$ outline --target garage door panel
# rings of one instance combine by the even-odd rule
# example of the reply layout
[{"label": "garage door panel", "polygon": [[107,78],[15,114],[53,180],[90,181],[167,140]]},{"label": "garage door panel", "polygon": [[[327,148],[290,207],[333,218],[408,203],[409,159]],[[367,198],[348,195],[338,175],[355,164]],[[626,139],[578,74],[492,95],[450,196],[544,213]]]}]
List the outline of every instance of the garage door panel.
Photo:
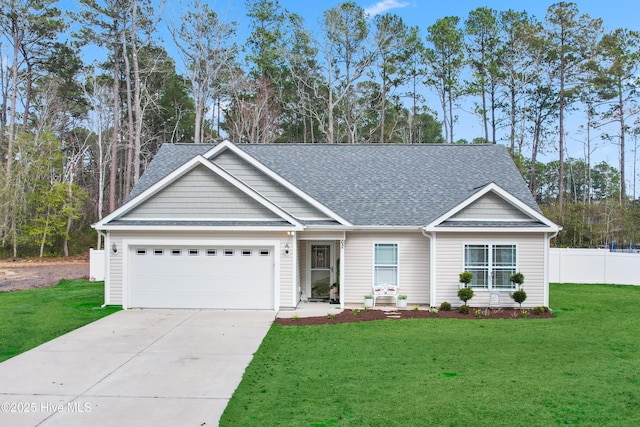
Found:
[{"label": "garage door panel", "polygon": [[179,248],[137,247],[131,249],[129,257],[130,263],[130,307],[165,308],[208,308],[231,309],[273,309],[274,301],[274,265],[273,248],[237,248],[185,247]]}]

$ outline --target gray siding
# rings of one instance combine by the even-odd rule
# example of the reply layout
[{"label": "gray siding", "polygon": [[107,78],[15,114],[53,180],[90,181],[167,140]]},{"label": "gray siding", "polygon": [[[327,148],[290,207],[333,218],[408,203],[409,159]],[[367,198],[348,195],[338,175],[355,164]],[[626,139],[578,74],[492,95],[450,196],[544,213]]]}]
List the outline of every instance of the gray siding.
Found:
[{"label": "gray siding", "polygon": [[[436,238],[437,257],[436,274],[436,301],[431,305],[438,306],[445,300],[455,306],[463,305],[456,295],[459,288],[459,275],[463,270],[463,253],[465,244],[476,243],[499,244],[517,244],[517,260],[518,270],[525,275],[524,289],[528,295],[523,307],[544,306],[544,290],[545,284],[544,271],[545,237],[544,233],[519,234],[505,233],[476,233],[472,234],[454,233],[437,233]],[[469,306],[488,307],[490,302],[490,291],[475,290],[474,296],[469,302]],[[501,306],[506,307],[519,307],[510,297],[511,292],[502,291],[500,296]]]},{"label": "gray siding", "polygon": [[[372,293],[373,275],[373,253],[374,243],[397,243],[399,247],[399,281],[400,293],[408,295],[408,304],[429,304],[429,240],[420,233],[391,233],[349,232],[345,242],[345,259],[341,263],[341,267],[344,271],[345,283],[345,304],[363,304],[363,295]],[[384,304],[385,300],[381,298],[380,303]]]},{"label": "gray siding", "polygon": [[123,240],[156,240],[164,245],[171,245],[172,241],[185,240],[192,242],[202,242],[202,244],[215,244],[216,240],[234,241],[279,240],[280,244],[279,250],[280,254],[280,282],[275,284],[279,291],[279,306],[284,307],[290,307],[294,305],[293,298],[293,270],[294,256],[284,254],[284,247],[287,242],[291,248],[293,243],[290,236],[275,232],[151,232],[140,232],[110,231],[110,244],[115,243],[119,249],[117,254],[109,253],[110,305],[123,305],[123,289],[124,277],[123,258],[124,254],[123,245]]},{"label": "gray siding", "polygon": [[458,213],[451,217],[454,219],[469,220],[523,220],[530,219],[530,217],[494,193],[489,192]]},{"label": "gray siding", "polygon": [[184,175],[133,210],[126,214],[123,219],[151,218],[158,219],[250,219],[274,219],[279,217],[231,184],[203,166],[198,166]]},{"label": "gray siding", "polygon": [[321,219],[329,218],[323,213],[255,168],[233,153],[225,151],[213,159],[213,162],[278,206],[296,218]]}]

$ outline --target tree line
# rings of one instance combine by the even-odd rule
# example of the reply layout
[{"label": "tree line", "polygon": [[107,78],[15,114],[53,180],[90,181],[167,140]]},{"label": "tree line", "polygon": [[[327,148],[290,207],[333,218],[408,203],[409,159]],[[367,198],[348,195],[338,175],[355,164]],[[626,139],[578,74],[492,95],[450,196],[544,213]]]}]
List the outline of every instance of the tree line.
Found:
[{"label": "tree line", "polygon": [[[79,10],[63,12],[53,0],[0,0],[0,180],[0,233],[4,253],[10,256],[64,254],[86,251],[86,247],[100,245],[89,225],[120,206],[162,143],[210,143],[224,138],[243,143],[505,143],[547,216],[566,227],[556,240],[558,245],[589,246],[640,239],[638,196],[625,185],[638,179],[634,171],[628,179],[625,156],[637,149],[638,75],[640,37],[636,31],[622,28],[606,32],[601,19],[582,14],[575,3],[552,3],[541,20],[523,11],[476,8],[463,17],[447,16],[423,26],[409,26],[396,14],[369,15],[352,1],[325,10],[313,32],[300,16],[283,9],[277,0],[245,1],[250,34],[245,41],[237,38],[238,25],[201,0],[191,0],[181,16],[167,22],[162,17],[160,3],[149,0],[79,0]],[[460,110],[470,104],[482,132],[470,142],[456,137]],[[614,144],[620,153],[617,165],[591,162],[598,144]],[[566,158],[567,137],[578,138],[584,147],[584,159]],[[158,29],[165,27],[175,48],[170,55]],[[541,153],[557,152],[557,160],[544,164],[538,160]],[[579,131],[568,134],[567,118],[580,123]],[[88,61],[86,52],[104,51],[103,59]],[[434,94],[438,105],[430,105],[425,94]]]}]

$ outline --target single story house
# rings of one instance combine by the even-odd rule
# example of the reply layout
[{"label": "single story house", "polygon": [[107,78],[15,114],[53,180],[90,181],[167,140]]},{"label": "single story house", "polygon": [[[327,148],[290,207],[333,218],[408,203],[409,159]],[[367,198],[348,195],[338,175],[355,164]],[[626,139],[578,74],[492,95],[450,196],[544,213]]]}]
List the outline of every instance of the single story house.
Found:
[{"label": "single story house", "polygon": [[517,270],[525,275],[526,306],[548,306],[549,242],[561,228],[543,215],[504,145],[379,144],[365,145],[320,144],[236,144],[226,141],[216,144],[164,144],[121,207],[93,226],[106,237],[105,303],[130,308],[286,309],[294,307],[301,301],[328,301],[331,296],[342,305],[362,302],[375,286],[392,285],[408,296],[408,303],[438,307],[444,300],[458,307],[459,272],[474,272],[472,306],[516,306],[509,296],[515,289],[508,276]]}]

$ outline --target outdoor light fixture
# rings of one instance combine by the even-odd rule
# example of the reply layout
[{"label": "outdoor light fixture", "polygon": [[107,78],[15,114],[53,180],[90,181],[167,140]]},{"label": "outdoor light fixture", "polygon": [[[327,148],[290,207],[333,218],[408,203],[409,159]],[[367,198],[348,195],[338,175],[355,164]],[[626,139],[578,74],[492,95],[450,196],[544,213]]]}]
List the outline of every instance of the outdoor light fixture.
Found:
[{"label": "outdoor light fixture", "polygon": [[289,246],[290,245],[286,244],[285,243],[284,250],[285,255],[288,255],[289,253]]},{"label": "outdoor light fixture", "polygon": [[116,245],[114,242],[111,246],[111,249],[114,254],[117,254],[118,250]]}]

